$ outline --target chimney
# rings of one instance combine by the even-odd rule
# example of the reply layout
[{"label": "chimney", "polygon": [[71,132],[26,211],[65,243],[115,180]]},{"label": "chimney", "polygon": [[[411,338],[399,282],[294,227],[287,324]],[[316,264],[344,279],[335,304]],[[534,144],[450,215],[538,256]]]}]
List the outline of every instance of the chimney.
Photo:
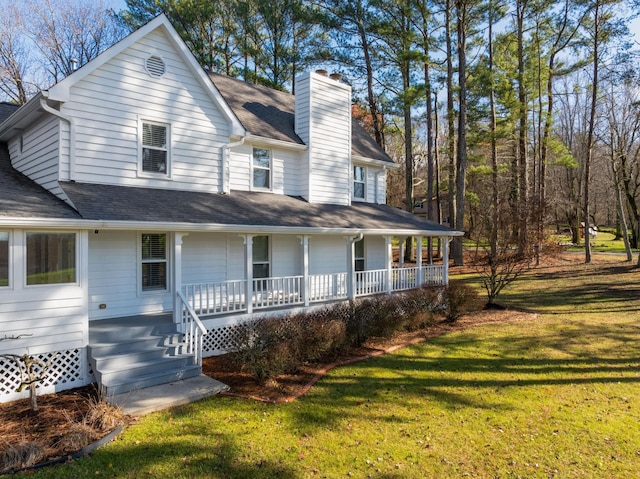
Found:
[{"label": "chimney", "polygon": [[74,58],[72,58],[71,60],[70,58],[70,63],[72,73],[73,71],[74,73],[77,69],[78,60]]},{"label": "chimney", "polygon": [[295,113],[295,131],[308,148],[305,154],[306,168],[307,174],[301,187],[302,196],[312,203],[350,204],[351,198],[351,87],[323,74],[309,72],[296,78]]}]

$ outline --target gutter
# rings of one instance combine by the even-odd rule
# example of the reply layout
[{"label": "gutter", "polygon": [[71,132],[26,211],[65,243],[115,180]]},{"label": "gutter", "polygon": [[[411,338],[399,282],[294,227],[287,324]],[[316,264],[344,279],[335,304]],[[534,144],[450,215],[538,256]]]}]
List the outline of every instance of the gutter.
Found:
[{"label": "gutter", "polygon": [[230,149],[234,147],[240,146],[244,144],[246,137],[242,137],[239,141],[227,143],[221,147],[222,167],[222,194],[230,194]]},{"label": "gutter", "polygon": [[298,227],[263,225],[238,225],[159,222],[86,220],[76,219],[21,218],[11,217],[13,218],[0,218],[0,227],[37,227],[41,229],[71,228],[75,229],[94,230],[106,229],[111,230],[125,230],[154,231],[163,230],[181,232],[222,232],[243,234],[256,233],[262,233],[302,235],[334,235],[349,236],[374,235],[444,237],[464,236],[464,232],[415,229],[386,229],[306,227]]},{"label": "gutter", "polygon": [[62,114],[60,111],[55,109],[48,104],[47,101],[49,95],[49,91],[43,91],[40,100],[41,107],[47,112],[69,123],[69,169],[68,173],[69,175],[69,181],[75,181],[76,164],[75,151],[75,122],[73,117]]}]

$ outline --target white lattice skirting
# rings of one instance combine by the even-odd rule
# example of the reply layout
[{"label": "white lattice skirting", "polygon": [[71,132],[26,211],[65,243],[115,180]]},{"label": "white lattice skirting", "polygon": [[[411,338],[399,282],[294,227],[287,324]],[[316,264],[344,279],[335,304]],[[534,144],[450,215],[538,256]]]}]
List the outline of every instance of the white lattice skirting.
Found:
[{"label": "white lattice skirting", "polygon": [[[82,386],[89,384],[94,380],[89,373],[85,347],[71,350],[33,354],[32,357],[46,364],[54,358],[45,378],[37,387],[38,395],[47,394]],[[20,385],[22,380],[19,366],[13,361],[0,356],[0,402],[6,402],[29,397],[29,388],[27,387],[20,393],[16,392]]]},{"label": "white lattice skirting", "polygon": [[230,340],[235,330],[236,330],[242,326],[242,324],[231,324],[209,329],[207,334],[203,337],[203,356],[206,357],[224,354],[228,351]]}]

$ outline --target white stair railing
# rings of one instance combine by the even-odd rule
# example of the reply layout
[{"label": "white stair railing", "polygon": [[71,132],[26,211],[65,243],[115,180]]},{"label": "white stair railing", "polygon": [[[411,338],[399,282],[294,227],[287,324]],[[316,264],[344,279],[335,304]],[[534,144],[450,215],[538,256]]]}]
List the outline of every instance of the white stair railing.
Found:
[{"label": "white stair railing", "polygon": [[178,291],[177,294],[182,312],[181,319],[182,317],[181,331],[184,336],[184,340],[186,344],[186,353],[194,355],[194,363],[201,367],[202,365],[202,360],[203,338],[208,332],[195,311],[191,306],[182,291]]}]

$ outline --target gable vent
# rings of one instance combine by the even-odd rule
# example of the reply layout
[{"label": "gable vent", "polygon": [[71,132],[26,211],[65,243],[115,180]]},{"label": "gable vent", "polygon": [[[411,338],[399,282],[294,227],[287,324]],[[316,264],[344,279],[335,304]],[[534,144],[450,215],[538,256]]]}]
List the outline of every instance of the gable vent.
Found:
[{"label": "gable vent", "polygon": [[155,56],[151,56],[147,58],[145,65],[146,70],[151,77],[158,78],[162,77],[166,71],[166,67],[165,63],[161,57]]}]

